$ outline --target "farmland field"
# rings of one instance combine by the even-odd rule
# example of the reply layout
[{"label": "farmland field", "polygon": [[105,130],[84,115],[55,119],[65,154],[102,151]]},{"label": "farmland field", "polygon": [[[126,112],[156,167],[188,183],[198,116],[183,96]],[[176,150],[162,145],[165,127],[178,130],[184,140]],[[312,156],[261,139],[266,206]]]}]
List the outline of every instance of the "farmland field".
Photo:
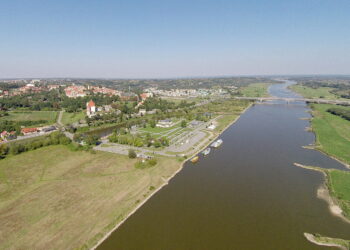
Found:
[{"label": "farmland field", "polygon": [[85,118],[86,114],[82,111],[82,112],[71,113],[67,112],[63,112],[62,118],[61,122],[65,125],[71,124],[79,121],[80,120]]},{"label": "farmland field", "polygon": [[57,111],[10,111],[12,112],[8,112],[8,116],[1,117],[0,120],[20,121],[38,121],[42,120],[47,121],[43,124],[50,124],[55,123],[58,113]]}]

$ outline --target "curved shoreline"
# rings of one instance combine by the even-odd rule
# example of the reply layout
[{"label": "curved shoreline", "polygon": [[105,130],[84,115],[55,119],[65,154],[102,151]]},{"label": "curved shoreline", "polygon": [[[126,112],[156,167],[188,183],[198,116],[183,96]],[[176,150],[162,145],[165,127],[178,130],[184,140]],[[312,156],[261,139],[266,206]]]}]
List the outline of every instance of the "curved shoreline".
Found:
[{"label": "curved shoreline", "polygon": [[330,213],[335,216],[340,218],[344,221],[348,223],[350,223],[349,219],[343,215],[343,211],[334,198],[330,195],[330,191],[328,186],[327,183],[327,178],[328,178],[326,170],[317,167],[307,166],[298,163],[294,163],[295,166],[310,170],[321,172],[324,176],[325,179],[323,184],[318,187],[317,192],[317,198],[321,199],[327,202]]},{"label": "curved shoreline", "polygon": [[323,243],[316,240],[314,235],[305,232],[304,235],[307,240],[312,243],[317,245],[331,247],[337,247],[341,249],[346,250],[347,248],[339,244],[333,243]]},{"label": "curved shoreline", "polygon": [[94,246],[89,249],[94,250],[99,246],[116,230],[131,216],[149,200],[154,195],[161,190],[164,186],[168,185],[170,180],[176,176],[183,168],[185,163],[190,160],[193,156],[197,154],[202,150],[207,147],[222,134],[222,133],[236,122],[237,122],[241,115],[245,113],[254,103],[250,103],[237,117],[218,133],[219,134],[215,136],[206,144],[203,145],[205,146],[200,147],[192,154],[186,159],[182,161],[180,167],[170,176],[157,188],[145,199],[138,204],[123,220],[118,223],[101,238]]}]

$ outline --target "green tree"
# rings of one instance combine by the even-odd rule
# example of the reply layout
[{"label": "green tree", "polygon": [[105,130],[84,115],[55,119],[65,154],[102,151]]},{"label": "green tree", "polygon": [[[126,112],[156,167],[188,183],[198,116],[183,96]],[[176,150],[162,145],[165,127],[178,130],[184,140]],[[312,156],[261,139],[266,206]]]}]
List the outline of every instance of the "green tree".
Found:
[{"label": "green tree", "polygon": [[6,158],[5,157],[8,153],[9,149],[7,145],[5,144],[1,144],[0,147],[0,159]]},{"label": "green tree", "polygon": [[182,120],[181,123],[181,127],[183,128],[187,127],[187,122],[184,120]]},{"label": "green tree", "polygon": [[150,122],[150,126],[153,128],[155,128],[156,125],[156,121],[155,120],[151,120]]},{"label": "green tree", "polygon": [[90,135],[85,138],[84,139],[85,143],[89,145],[97,145],[98,141],[98,136],[94,135]]}]

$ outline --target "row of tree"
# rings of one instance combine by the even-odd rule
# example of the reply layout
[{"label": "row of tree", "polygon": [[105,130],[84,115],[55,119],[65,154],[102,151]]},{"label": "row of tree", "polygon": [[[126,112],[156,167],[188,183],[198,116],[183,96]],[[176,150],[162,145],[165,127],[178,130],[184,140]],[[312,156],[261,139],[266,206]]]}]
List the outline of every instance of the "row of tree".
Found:
[{"label": "row of tree", "polygon": [[345,119],[350,121],[350,109],[346,110],[341,108],[329,108],[327,111],[332,114],[339,116]]},{"label": "row of tree", "polygon": [[1,144],[0,147],[0,159],[5,158],[8,154],[15,155],[19,154],[23,152],[34,150],[45,146],[61,144],[66,145],[71,143],[71,140],[68,138],[63,134],[59,132],[54,132],[44,137],[35,139],[28,142],[16,142],[9,144]]}]

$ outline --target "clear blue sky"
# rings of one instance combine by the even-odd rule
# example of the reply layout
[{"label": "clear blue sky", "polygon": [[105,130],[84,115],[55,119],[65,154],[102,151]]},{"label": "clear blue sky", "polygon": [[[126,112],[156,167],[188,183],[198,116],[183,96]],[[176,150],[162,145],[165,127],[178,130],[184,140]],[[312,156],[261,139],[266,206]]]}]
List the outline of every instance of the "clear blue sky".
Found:
[{"label": "clear blue sky", "polygon": [[0,78],[9,77],[104,77],[129,78],[240,75],[269,74],[350,74],[350,0],[171,0],[128,0],[122,1],[90,0],[0,0]]}]

